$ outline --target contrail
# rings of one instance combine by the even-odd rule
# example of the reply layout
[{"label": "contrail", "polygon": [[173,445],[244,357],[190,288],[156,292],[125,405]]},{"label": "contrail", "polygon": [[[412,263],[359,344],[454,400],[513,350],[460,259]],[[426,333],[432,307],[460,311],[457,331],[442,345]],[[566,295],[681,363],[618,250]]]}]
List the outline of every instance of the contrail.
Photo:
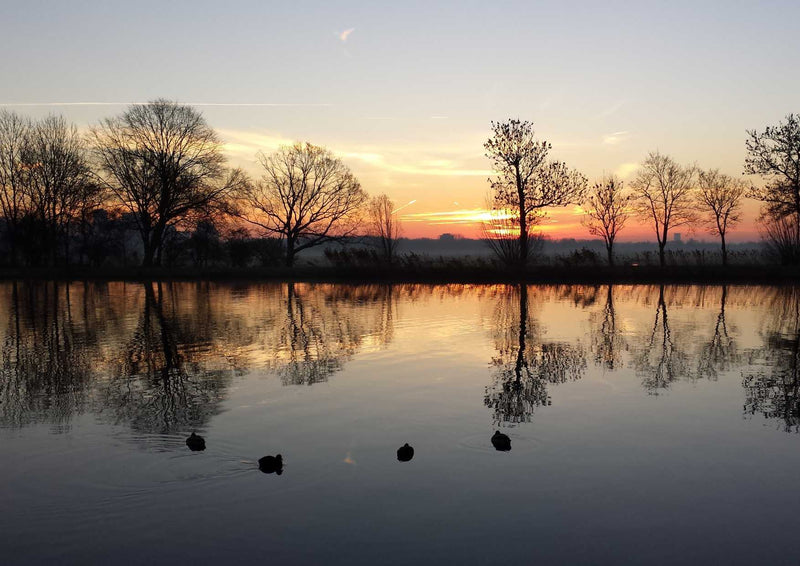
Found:
[{"label": "contrail", "polygon": [[392,215],[393,214],[413,204],[418,201],[415,199],[413,200],[412,200],[406,204],[392,211]]},{"label": "contrail", "polygon": [[[138,105],[146,105],[150,102],[32,102],[26,102],[22,103],[14,102],[1,102],[0,107],[45,107],[68,106],[115,106]],[[329,107],[333,105],[327,103],[224,103],[202,102],[181,102],[179,103],[193,106],[212,107]]]}]

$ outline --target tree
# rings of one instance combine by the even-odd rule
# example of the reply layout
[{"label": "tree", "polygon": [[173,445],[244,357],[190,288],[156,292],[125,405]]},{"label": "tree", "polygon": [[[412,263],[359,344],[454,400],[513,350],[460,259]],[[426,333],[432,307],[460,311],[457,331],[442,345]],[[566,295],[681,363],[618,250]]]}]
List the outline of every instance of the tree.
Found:
[{"label": "tree", "polygon": [[59,241],[63,242],[64,260],[69,263],[70,226],[85,220],[89,212],[100,206],[104,199],[103,190],[91,170],[88,149],[83,138],[74,125],[68,124],[63,117],[51,115],[33,124],[28,145],[29,181],[27,185],[32,216],[40,228],[52,264],[56,261]]},{"label": "tree", "polygon": [[241,205],[236,212],[237,216],[269,233],[276,234],[285,240],[285,264],[292,267],[296,254],[306,249],[353,234],[357,227],[354,216],[366,200],[366,195],[357,179],[344,164],[327,149],[307,143],[297,143],[291,146],[281,147],[276,153],[269,155],[260,153],[258,157],[264,173],[261,179],[242,193]]},{"label": "tree", "polygon": [[522,266],[528,261],[530,250],[528,242],[531,236],[531,229],[545,217],[545,208],[553,206],[563,206],[580,201],[587,184],[586,178],[578,172],[571,170],[562,162],[546,160],[551,147],[548,142],[536,140],[534,136],[533,123],[513,119],[505,122],[491,122],[492,136],[485,142],[486,156],[491,159],[496,178],[490,178],[492,209],[513,213],[519,240],[518,261]]},{"label": "tree", "polygon": [[[764,205],[762,220],[766,225],[766,239],[773,245],[779,246],[787,241],[800,246],[800,115],[788,114],[785,122],[781,122],[776,126],[770,126],[760,133],[754,130],[747,130],[748,138],[746,142],[747,156],[745,162],[745,174],[761,175],[767,183],[762,187],[751,187],[748,196],[762,201]],[[787,226],[794,230],[793,234],[781,234],[789,237],[781,242],[771,241],[770,231],[778,228],[782,231]],[[781,256],[784,262],[796,263],[800,258],[800,249]]]},{"label": "tree", "polygon": [[97,156],[106,184],[122,205],[134,215],[144,248],[143,266],[160,265],[164,236],[168,229],[199,215],[207,215],[223,207],[229,195],[247,184],[246,176],[238,169],[227,171],[219,138],[200,113],[193,107],[162,99],[143,105],[133,105],[118,117],[107,119],[92,131]]},{"label": "tree", "polygon": [[369,202],[368,211],[371,231],[372,235],[376,237],[384,260],[391,263],[394,259],[399,242],[400,226],[399,219],[395,218],[394,211],[395,207],[393,202],[387,195],[383,194],[372,198]]},{"label": "tree", "polygon": [[29,164],[27,160],[31,126],[30,121],[16,113],[4,111],[0,111],[0,210],[3,216],[5,236],[9,246],[9,254],[12,265],[16,265],[18,259],[19,235],[20,225],[23,219],[30,211],[30,203],[28,197],[27,185],[29,176]]},{"label": "tree", "polygon": [[592,189],[587,199],[585,206],[586,215],[584,219],[584,223],[592,235],[603,237],[607,252],[609,265],[614,266],[613,253],[613,246],[619,232],[624,226],[630,215],[629,207],[631,196],[623,192],[623,182],[612,175],[595,184]]},{"label": "tree", "polygon": [[694,222],[696,218],[692,196],[694,169],[690,167],[682,167],[671,158],[656,151],[650,153],[643,163],[632,185],[635,197],[635,206],[640,216],[652,222],[657,238],[660,266],[665,267],[665,249],[670,232],[674,228]]},{"label": "tree", "polygon": [[706,210],[706,222],[709,226],[710,233],[719,236],[721,241],[722,264],[727,265],[726,235],[729,228],[739,222],[740,218],[741,201],[745,195],[747,188],[746,184],[742,181],[721,173],[717,170],[699,171],[698,178],[698,199],[700,203]]},{"label": "tree", "polygon": [[746,131],[749,137],[746,141],[747,156],[745,162],[745,174],[761,175],[767,182],[763,188],[751,187],[750,196],[764,202],[768,212],[778,217],[790,215],[800,215],[800,115],[789,114],[786,118],[786,122],[780,122],[778,126],[767,127],[762,133],[751,130]]}]

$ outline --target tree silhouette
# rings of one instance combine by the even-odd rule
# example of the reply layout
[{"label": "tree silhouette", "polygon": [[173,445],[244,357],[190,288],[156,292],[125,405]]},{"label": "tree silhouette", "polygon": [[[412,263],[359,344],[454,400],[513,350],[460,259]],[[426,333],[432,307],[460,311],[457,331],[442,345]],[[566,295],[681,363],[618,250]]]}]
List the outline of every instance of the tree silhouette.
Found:
[{"label": "tree silhouette", "polygon": [[706,220],[710,233],[719,236],[721,242],[722,264],[727,266],[727,259],[726,236],[729,229],[739,222],[740,218],[741,201],[745,195],[747,188],[746,184],[742,181],[723,174],[716,170],[700,171],[698,177],[698,199],[700,203],[706,210],[707,215]]},{"label": "tree silhouette", "polygon": [[651,222],[657,237],[660,267],[665,267],[665,250],[670,232],[680,226],[690,224],[696,220],[695,206],[692,197],[694,169],[680,166],[671,158],[656,151],[650,153],[643,163],[632,184],[638,215]]},{"label": "tree silhouette", "polygon": [[509,214],[513,218],[514,232],[518,240],[518,264],[523,265],[528,261],[530,252],[529,243],[532,228],[543,219],[547,207],[567,205],[580,202],[587,183],[586,178],[578,172],[570,169],[562,162],[546,160],[552,146],[547,142],[534,139],[533,123],[512,119],[505,122],[491,122],[492,135],[485,143],[486,156],[491,159],[496,178],[490,179],[492,209],[501,212],[500,217],[505,219]]},{"label": "tree silhouette", "polygon": [[595,184],[590,193],[584,205],[585,209],[584,223],[592,235],[602,237],[606,247],[608,261],[609,265],[614,266],[613,246],[619,233],[623,228],[631,213],[629,209],[631,195],[624,193],[623,181],[611,176]]},{"label": "tree silhouette", "polygon": [[92,131],[96,154],[106,187],[115,195],[121,206],[133,215],[144,247],[143,265],[160,264],[164,239],[171,227],[190,220],[197,214],[205,215],[224,206],[230,194],[243,189],[248,184],[245,175],[238,169],[226,171],[221,141],[199,112],[193,107],[162,99],[143,105],[134,105],[118,117],[106,119]]},{"label": "tree silhouette", "polygon": [[285,146],[272,155],[259,154],[259,161],[264,172],[260,181],[245,188],[240,195],[241,204],[236,211],[237,216],[269,233],[278,235],[286,241],[286,266],[293,266],[296,254],[304,250],[354,233],[358,225],[354,220],[354,216],[367,199],[358,181],[348,168],[327,149],[307,143],[303,144],[298,143],[292,146]]}]

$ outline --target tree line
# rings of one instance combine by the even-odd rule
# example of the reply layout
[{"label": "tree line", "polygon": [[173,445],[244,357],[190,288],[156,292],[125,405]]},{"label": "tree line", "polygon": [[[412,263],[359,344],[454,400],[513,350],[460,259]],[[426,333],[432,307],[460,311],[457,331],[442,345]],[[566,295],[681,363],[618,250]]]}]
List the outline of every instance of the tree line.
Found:
[{"label": "tree line", "polygon": [[546,209],[557,206],[580,205],[584,212],[583,223],[591,234],[604,239],[609,266],[614,264],[614,243],[629,219],[635,216],[651,227],[655,233],[661,267],[665,266],[665,250],[671,235],[677,227],[702,228],[720,239],[722,263],[727,264],[727,235],[740,219],[744,198],[756,199],[763,204],[758,224],[765,243],[785,264],[800,264],[800,116],[789,114],[785,121],[761,131],[748,130],[746,143],[747,155],[742,173],[762,177],[764,183],[758,187],[714,169],[705,170],[695,165],[683,165],[658,151],[649,152],[628,186],[615,176],[606,176],[589,187],[588,179],[562,162],[547,159],[551,144],[534,138],[533,123],[513,119],[492,124],[492,135],[485,144],[486,154],[492,161],[496,177],[489,178],[491,218],[484,226],[485,237],[499,258],[507,264],[526,265],[535,249],[530,243],[537,238],[536,228],[547,218]]},{"label": "tree line", "polygon": [[[201,267],[224,256],[232,266],[294,264],[297,254],[315,246],[367,236],[377,250],[375,257],[390,265],[396,258],[401,228],[394,204],[387,195],[370,197],[347,166],[328,149],[308,143],[296,143],[271,153],[258,152],[260,175],[254,179],[226,162],[221,139],[194,107],[161,99],[131,106],[119,115],[102,120],[83,135],[62,117],[51,115],[36,121],[7,110],[0,112],[0,262],[9,266],[101,265],[107,262],[139,263],[143,266],[175,265],[188,259]],[[683,165],[657,151],[648,154],[629,186],[614,176],[603,177],[590,187],[587,177],[550,157],[551,144],[535,137],[532,123],[518,120],[491,123],[492,134],[484,146],[493,166],[488,201],[491,219],[483,224],[484,239],[503,264],[526,265],[536,250],[540,227],[550,208],[577,204],[583,208],[586,229],[605,242],[609,264],[614,264],[614,243],[630,218],[637,217],[653,226],[662,267],[669,238],[679,226],[702,227],[720,238],[723,265],[727,263],[726,237],[738,221],[744,198],[756,198],[764,204],[758,224],[766,242],[785,264],[800,264],[800,118],[790,114],[783,123],[760,132],[748,131],[745,173],[762,176],[765,182],[758,188],[718,171]]]},{"label": "tree line", "polygon": [[[52,116],[36,121],[12,112],[0,112],[0,206],[4,263],[12,266],[88,264],[97,265],[113,256],[136,257],[146,267],[174,263],[175,255],[184,251],[201,266],[219,244],[219,228],[228,229],[227,252],[232,264],[244,266],[256,255],[265,264],[281,258],[291,267],[297,253],[311,247],[351,236],[374,219],[376,240],[393,240],[382,248],[388,260],[394,252],[397,233],[391,200],[384,195],[370,199],[348,167],[329,150],[309,143],[295,143],[272,154],[258,153],[262,175],[254,181],[240,169],[229,167],[222,151],[222,141],[195,108],[166,100],[157,100],[143,105],[133,105],[120,115],[103,120],[84,135],[61,117]],[[136,241],[129,243],[129,233],[137,234]],[[137,248],[130,255],[125,247]]]}]

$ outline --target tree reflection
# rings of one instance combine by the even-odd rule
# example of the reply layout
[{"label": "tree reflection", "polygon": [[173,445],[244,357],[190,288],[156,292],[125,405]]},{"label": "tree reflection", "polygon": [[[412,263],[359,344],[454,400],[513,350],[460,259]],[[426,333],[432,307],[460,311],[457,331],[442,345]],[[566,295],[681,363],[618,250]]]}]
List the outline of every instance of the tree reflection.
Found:
[{"label": "tree reflection", "polygon": [[734,339],[730,336],[726,321],[726,304],[728,291],[727,286],[723,286],[721,292],[720,309],[711,339],[703,344],[699,355],[697,376],[703,378],[716,381],[721,373],[730,370],[733,364],[738,359],[736,345]]},{"label": "tree reflection", "polygon": [[139,322],[131,339],[124,344],[114,368],[112,377],[99,385],[97,413],[110,416],[115,423],[128,422],[133,429],[140,432],[165,434],[201,428],[217,410],[231,377],[230,369],[210,369],[195,357],[195,345],[204,343],[203,337],[195,335],[176,319],[174,307],[165,310],[163,284],[144,283],[144,302]]},{"label": "tree reflection", "polygon": [[600,313],[593,313],[592,343],[595,364],[612,371],[619,368],[622,363],[622,352],[626,346],[623,334],[618,326],[614,300],[614,287],[610,284],[607,288],[605,305]]},{"label": "tree reflection", "polygon": [[491,362],[496,367],[491,384],[486,388],[484,404],[492,410],[494,422],[513,424],[530,421],[536,407],[552,404],[546,385],[581,379],[586,366],[585,356],[582,347],[560,342],[542,340],[542,333],[536,320],[531,316],[527,285],[518,285],[502,293],[495,308],[494,336],[497,355]]},{"label": "tree reflection", "polygon": [[306,294],[294,284],[290,282],[286,287],[286,297],[284,301],[285,315],[275,321],[274,332],[266,338],[265,347],[272,353],[267,368],[278,376],[284,385],[311,385],[326,381],[330,375],[341,370],[346,362],[357,352],[367,338],[372,337],[377,344],[386,345],[393,336],[395,300],[393,286],[310,288]]},{"label": "tree reflection", "polygon": [[688,358],[685,352],[676,347],[676,343],[670,328],[664,286],[660,285],[658,300],[654,322],[648,338],[645,341],[644,345],[635,357],[634,364],[645,388],[651,394],[657,395],[662,391],[670,387],[672,383],[688,373]]},{"label": "tree reflection", "polygon": [[745,414],[762,414],[765,418],[783,420],[784,431],[800,431],[800,291],[796,288],[781,288],[776,292],[773,303],[769,309],[770,314],[764,334],[764,347],[752,352],[749,367],[755,366],[759,369],[744,374],[742,383],[746,394],[744,409]]},{"label": "tree reflection", "polygon": [[19,427],[38,422],[49,422],[59,430],[66,430],[72,417],[83,412],[86,408],[91,377],[90,363],[87,349],[74,341],[71,297],[68,286],[58,283],[21,285],[15,282],[11,284],[11,296],[7,298],[9,317],[0,359],[0,423],[4,426]]}]

